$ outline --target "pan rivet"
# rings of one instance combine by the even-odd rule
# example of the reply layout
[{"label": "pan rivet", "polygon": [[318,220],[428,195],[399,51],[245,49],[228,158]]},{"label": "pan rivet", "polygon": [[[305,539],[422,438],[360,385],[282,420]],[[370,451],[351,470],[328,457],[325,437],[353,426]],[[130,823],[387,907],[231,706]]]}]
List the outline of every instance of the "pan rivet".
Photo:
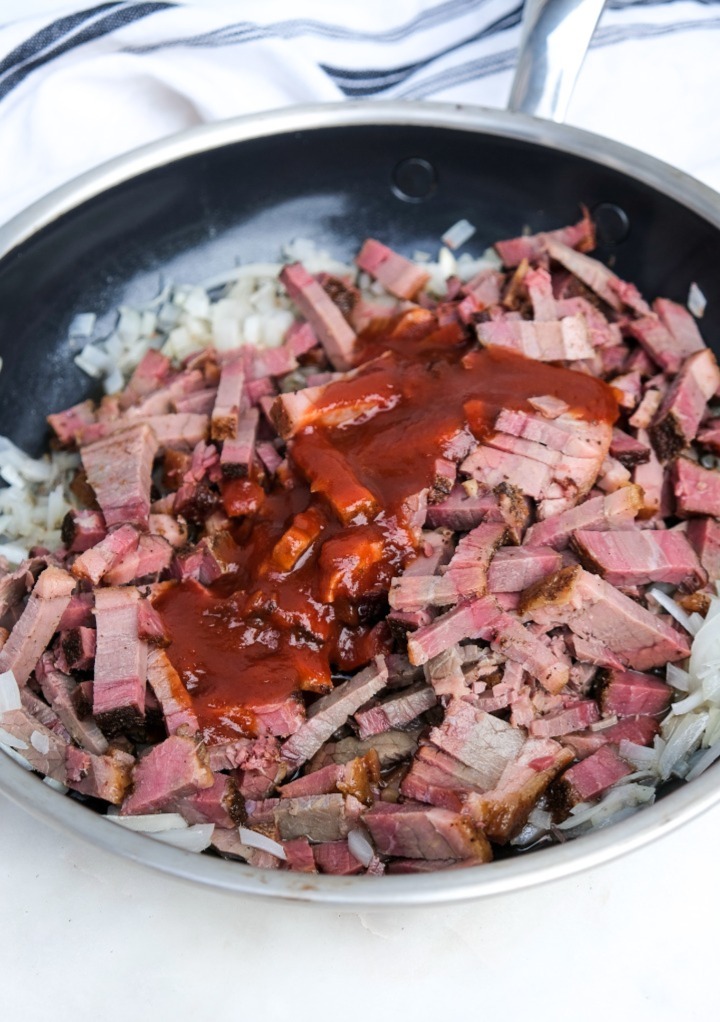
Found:
[{"label": "pan rivet", "polygon": [[432,195],[437,185],[437,177],[434,167],[425,159],[418,157],[410,157],[400,161],[395,167],[392,174],[392,190],[397,197],[404,201],[418,203],[426,200]]},{"label": "pan rivet", "polygon": [[592,216],[595,222],[598,240],[601,244],[610,245],[618,244],[627,238],[630,228],[629,219],[625,211],[617,205],[612,203],[600,203],[592,211]]}]

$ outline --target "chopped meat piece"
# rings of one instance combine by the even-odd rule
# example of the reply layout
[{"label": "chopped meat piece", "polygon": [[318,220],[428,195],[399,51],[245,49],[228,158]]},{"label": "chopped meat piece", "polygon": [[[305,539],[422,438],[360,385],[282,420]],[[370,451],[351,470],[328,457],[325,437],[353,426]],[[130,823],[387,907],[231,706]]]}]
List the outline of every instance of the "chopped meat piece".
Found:
[{"label": "chopped meat piece", "polygon": [[[622,760],[611,745],[604,745],[594,753],[568,769],[558,781],[556,786],[560,799],[569,805],[593,799],[600,795],[619,780],[632,772],[632,767]],[[554,801],[558,799],[558,794],[553,794]]]},{"label": "chopped meat piece", "polygon": [[317,770],[330,763],[344,764],[356,758],[361,758],[372,750],[377,754],[382,769],[384,770],[396,765],[412,755],[417,747],[418,729],[405,731],[388,731],[363,741],[353,737],[344,738],[337,742],[330,742],[324,745],[310,763],[310,769]]},{"label": "chopped meat piece", "polygon": [[548,546],[560,551],[565,548],[574,532],[581,530],[633,529],[635,518],[644,505],[642,491],[639,486],[627,486],[606,496],[592,497],[576,507],[534,525],[528,530],[525,542],[531,547]]},{"label": "chopped meat piece", "polygon": [[347,840],[341,840],[320,843],[312,847],[312,856],[319,872],[327,874],[343,876],[357,874],[363,872],[363,865],[354,857],[350,851]]},{"label": "chopped meat piece", "polygon": [[641,670],[680,660],[690,654],[687,640],[681,633],[600,578],[575,565],[561,570],[525,592],[520,608],[525,619],[551,626],[566,624],[578,636],[597,640],[607,646],[627,666]]},{"label": "chopped meat piece", "polygon": [[663,531],[631,530],[619,532],[602,532],[578,530],[573,534],[572,545],[585,568],[598,573],[611,584],[618,587],[629,587],[659,582],[668,583],[692,591],[705,584],[707,578],[698,558],[684,533],[672,530]]},{"label": "chopped meat piece", "polygon": [[19,752],[35,770],[62,783],[66,782],[65,759],[67,744],[64,738],[44,724],[23,705],[21,708],[0,712],[0,728],[16,740],[15,744]]},{"label": "chopped meat piece", "polygon": [[430,740],[435,746],[476,771],[481,776],[486,789],[492,788],[497,782],[507,763],[517,756],[524,741],[524,736],[519,730],[486,712],[477,709],[467,702],[455,699],[449,703],[443,723],[430,732]]},{"label": "chopped meat piece", "polygon": [[160,575],[169,567],[173,554],[173,550],[169,543],[160,536],[149,534],[142,534],[135,549],[127,553],[123,559],[106,571],[104,578],[105,582],[114,586],[125,585],[134,581]]},{"label": "chopped meat piece", "polygon": [[465,811],[473,821],[491,840],[504,844],[513,839],[527,822],[529,815],[539,799],[557,776],[572,760],[572,753],[555,742],[544,738],[529,738],[525,743],[518,757],[507,765],[496,785],[493,789],[482,794],[472,794],[468,796]]},{"label": "chopped meat piece", "polygon": [[225,363],[222,369],[220,379],[211,419],[211,435],[213,440],[222,441],[234,438],[237,434],[239,416],[243,401],[243,391],[245,379],[244,364],[242,358],[236,358]]},{"label": "chopped meat piece", "polygon": [[198,723],[189,694],[179,675],[163,649],[151,649],[147,656],[147,679],[162,708],[168,734],[173,735],[181,728],[185,728],[191,733],[198,731]]},{"label": "chopped meat piece", "polygon": [[144,716],[147,669],[147,644],[138,638],[138,605],[141,596],[136,588],[109,588],[98,588],[95,592],[95,613],[97,636],[93,693],[93,712],[102,727],[114,733],[136,725]]},{"label": "chopped meat piece", "polygon": [[122,525],[108,533],[94,546],[85,550],[75,560],[71,569],[74,576],[79,579],[83,579],[97,585],[102,577],[112,568],[123,561],[126,556],[137,549],[139,536],[138,531],[131,525]]},{"label": "chopped meat piece", "polygon": [[136,764],[133,770],[133,790],[122,804],[121,812],[124,816],[157,812],[175,800],[192,794],[200,789],[211,788],[215,783],[215,778],[207,764],[207,753],[193,738],[173,735],[151,748]]},{"label": "chopped meat piece", "polygon": [[455,607],[428,625],[419,629],[408,638],[408,653],[411,664],[418,665],[425,663],[464,639],[482,638],[489,639],[494,632],[493,627],[500,613],[499,606],[489,597],[475,597],[461,602]]},{"label": "chopped meat piece", "polygon": [[548,240],[555,240],[580,251],[591,251],[595,246],[595,226],[586,211],[582,219],[576,224],[556,230],[532,235],[525,235],[515,238],[496,242],[494,246],[504,265],[509,268],[517,267],[524,259],[531,261],[541,256],[545,250]]},{"label": "chopped meat piece", "polygon": [[347,370],[352,366],[355,334],[345,318],[317,280],[309,274],[301,264],[295,263],[284,268],[280,275],[280,279],[285,286],[289,295],[313,328],[334,368],[340,370]]},{"label": "chopped meat piece", "polygon": [[106,755],[95,755],[70,745],[66,748],[66,784],[80,793],[118,805],[123,801],[130,786],[134,759],[130,754],[119,749],[111,748]]},{"label": "chopped meat piece", "polygon": [[683,360],[694,353],[702,350],[705,344],[694,319],[685,307],[669,300],[664,298],[658,298],[653,303],[653,308],[663,324],[672,337],[674,342],[673,350],[674,358],[669,362],[660,362],[661,366],[671,372],[677,372]]},{"label": "chopped meat piece", "polygon": [[531,547],[503,547],[496,551],[488,572],[488,588],[491,593],[520,592],[562,566],[562,555],[551,547],[533,546]]},{"label": "chopped meat piece", "polygon": [[107,526],[131,524],[147,530],[150,507],[150,486],[153,461],[158,448],[158,442],[150,427],[145,424],[137,424],[81,449],[81,455],[88,482],[92,486],[104,515]]},{"label": "chopped meat piece", "polygon": [[378,803],[365,814],[363,821],[370,833],[379,854],[412,858],[436,860],[445,858],[460,859],[473,859],[479,862],[489,862],[493,855],[486,838],[458,813],[440,808],[407,802],[402,804]]},{"label": "chopped meat piece", "polygon": [[62,524],[62,541],[71,553],[81,553],[99,543],[106,536],[106,526],[104,518],[101,512],[88,509],[78,510],[73,508],[66,514]]},{"label": "chopped meat piece", "polygon": [[471,497],[463,486],[455,486],[446,499],[428,507],[427,522],[432,528],[443,527],[458,531],[469,531],[484,522],[503,523],[511,530],[512,538],[517,542],[530,521],[530,513],[527,500],[520,491],[504,484],[494,491],[484,490]]},{"label": "chopped meat piece", "polygon": [[341,683],[328,695],[321,698],[310,708],[308,720],[282,746],[282,756],[294,766],[298,766],[314,755],[328,738],[353,714],[385,686],[388,679],[388,670],[383,658],[378,656],[374,663],[348,681]]},{"label": "chopped meat piece", "polygon": [[306,837],[302,837],[282,843],[286,854],[287,867],[295,872],[308,873],[317,873],[317,869],[313,853],[313,849]]},{"label": "chopped meat piece", "polygon": [[610,448],[610,454],[619,461],[627,468],[632,468],[639,464],[646,463],[650,457],[650,448],[638,439],[617,428],[614,428]]},{"label": "chopped meat piece", "polygon": [[518,664],[534,678],[538,680],[548,692],[558,693],[569,681],[569,664],[561,660],[552,649],[539,638],[534,635],[513,615],[503,612],[495,624],[495,633],[491,646],[508,659]]},{"label": "chopped meat piece", "polygon": [[336,793],[281,799],[273,813],[276,826],[282,840],[290,840],[300,837],[306,837],[312,842],[324,842],[341,840],[354,828],[364,808],[354,797]]},{"label": "chopped meat piece", "polygon": [[604,745],[611,744],[617,746],[623,739],[638,745],[648,746],[653,744],[654,737],[658,734],[660,726],[657,720],[651,716],[643,715],[622,718],[614,725],[593,731],[585,731],[561,736],[560,742],[572,750],[577,759],[583,759],[595,752]]},{"label": "chopped meat piece", "polygon": [[189,825],[211,823],[220,828],[230,829],[245,821],[244,803],[233,777],[220,774],[214,776],[213,786],[203,788],[188,796],[181,798],[168,808],[172,811],[180,813]]},{"label": "chopped meat piece", "polygon": [[72,739],[89,752],[100,756],[108,751],[108,742],[91,716],[81,718],[76,707],[76,695],[78,684],[75,680],[56,669],[49,653],[44,653],[35,672],[42,692],[67,730]]},{"label": "chopped meat piece", "polygon": [[689,517],[693,515],[703,515],[720,516],[720,471],[713,469],[707,469],[686,457],[681,457],[673,464],[672,477],[676,502],[675,509],[678,517]]},{"label": "chopped meat piece", "polygon": [[278,702],[259,705],[253,708],[258,735],[270,735],[278,737],[286,737],[297,732],[305,721],[306,717],[303,702],[297,695],[292,695],[286,699]]},{"label": "chopped meat piece", "polygon": [[211,842],[212,847],[218,851],[223,857],[238,859],[258,868],[269,869],[279,869],[282,863],[281,859],[268,852],[246,845],[241,841],[238,830],[234,829],[215,828]]},{"label": "chopped meat piece", "polygon": [[167,379],[171,369],[170,359],[151,347],[143,356],[133,373],[122,395],[122,406],[126,407],[137,402],[143,397],[157,390]]},{"label": "chopped meat piece", "polygon": [[574,361],[592,357],[593,349],[589,342],[585,320],[579,316],[569,316],[560,321],[549,321],[503,320],[478,323],[476,327],[478,339],[482,345],[490,347],[504,347],[540,361]]},{"label": "chopped meat piece", "polygon": [[596,702],[588,699],[571,704],[562,709],[536,719],[530,724],[529,731],[532,736],[539,738],[553,738],[588,726],[598,721],[600,716]]},{"label": "chopped meat piece", "polygon": [[666,712],[671,702],[672,688],[654,676],[634,671],[604,670],[600,676],[601,689],[600,704],[606,716],[631,717],[647,714],[660,716]]},{"label": "chopped meat piece", "polygon": [[50,642],[69,603],[75,582],[71,575],[59,568],[51,565],[39,575],[29,600],[0,653],[0,673],[12,671],[18,684],[22,686],[26,683],[39,658]]},{"label": "chopped meat piece", "polygon": [[22,600],[35,583],[35,579],[31,571],[23,564],[15,572],[9,572],[0,578],[0,618],[4,617],[8,610],[17,606]]},{"label": "chopped meat piece", "polygon": [[461,647],[454,644],[447,649],[431,658],[423,667],[427,682],[431,685],[437,696],[450,696],[461,697],[468,694],[468,683],[463,670],[463,660]]},{"label": "chopped meat piece", "polygon": [[367,239],[355,260],[358,266],[377,280],[395,297],[406,299],[412,299],[428,280],[430,275],[419,266],[374,239]]},{"label": "chopped meat piece", "polygon": [[703,568],[710,579],[720,579],[720,524],[715,518],[707,517],[700,517],[688,520],[686,535],[697,553]]},{"label": "chopped meat piece", "polygon": [[402,727],[414,720],[437,703],[436,695],[432,688],[425,685],[405,689],[401,694],[392,697],[374,706],[356,713],[355,718],[358,725],[361,739],[393,729]]},{"label": "chopped meat piece", "polygon": [[96,647],[96,634],[94,628],[81,626],[61,633],[61,644],[66,663],[69,670],[87,671],[91,669],[94,662]]},{"label": "chopped meat piece", "polygon": [[559,241],[551,238],[547,241],[545,248],[551,258],[565,267],[612,308],[619,312],[626,305],[640,313],[649,312],[649,308],[632,284],[625,283],[603,264],[597,260],[576,251]]},{"label": "chopped meat piece", "polygon": [[168,514],[155,514],[149,515],[149,530],[151,534],[162,538],[175,549],[180,549],[186,545],[188,538],[188,525],[182,517]]},{"label": "chopped meat piece", "polygon": [[86,400],[63,411],[48,415],[47,420],[49,424],[62,444],[68,446],[74,443],[77,433],[86,426],[95,422],[96,418],[93,400]]},{"label": "chopped meat piece", "polygon": [[224,474],[228,476],[237,477],[247,476],[255,460],[255,448],[259,417],[259,411],[255,408],[250,408],[242,412],[238,421],[235,436],[224,441],[221,453],[220,463]]},{"label": "chopped meat piece", "polygon": [[664,461],[677,456],[695,437],[707,404],[720,386],[720,372],[713,354],[708,348],[692,355],[686,360],[665,397],[650,427],[650,436],[660,459]]}]

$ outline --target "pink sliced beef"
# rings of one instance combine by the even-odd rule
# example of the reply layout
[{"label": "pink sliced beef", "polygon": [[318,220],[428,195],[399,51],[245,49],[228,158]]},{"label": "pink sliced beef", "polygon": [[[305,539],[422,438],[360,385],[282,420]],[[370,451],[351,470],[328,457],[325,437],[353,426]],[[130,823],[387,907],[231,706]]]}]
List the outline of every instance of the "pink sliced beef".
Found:
[{"label": "pink sliced beef", "polygon": [[284,268],[280,275],[280,279],[285,286],[290,297],[313,328],[334,368],[340,370],[348,370],[352,364],[356,335],[340,311],[318,281],[298,262]]},{"label": "pink sliced beef", "polygon": [[80,627],[61,632],[61,648],[69,671],[87,671],[93,668],[96,649],[96,633],[94,628],[80,625]]},{"label": "pink sliced beef", "polygon": [[147,680],[162,708],[168,734],[173,735],[181,728],[192,734],[198,731],[198,721],[192,705],[192,700],[182,680],[170,661],[165,651],[161,649],[151,649],[147,655]]},{"label": "pink sliced beef", "polygon": [[679,586],[688,591],[693,591],[706,583],[707,577],[693,548],[685,534],[676,530],[654,531],[637,529],[618,532],[605,532],[578,530],[573,534],[572,546],[585,567],[599,574],[614,586],[627,587],[660,582]]},{"label": "pink sliced beef", "polygon": [[608,304],[613,310],[620,312],[626,306],[640,313],[650,312],[649,308],[633,285],[623,281],[606,266],[597,260],[574,250],[561,242],[552,238],[547,241],[545,247],[548,255],[567,269]]},{"label": "pink sliced beef", "polygon": [[720,579],[720,523],[713,517],[700,517],[690,519],[687,524],[686,536],[696,552],[704,569],[710,579]]},{"label": "pink sliced beef", "polygon": [[601,684],[600,705],[604,714],[608,716],[629,717],[640,715],[662,716],[669,708],[672,697],[672,688],[655,676],[635,671],[605,670],[601,675]]},{"label": "pink sliced beef", "polygon": [[68,512],[63,520],[61,533],[63,542],[71,553],[81,553],[99,543],[106,535],[106,523],[101,512],[90,509],[83,509],[79,510],[72,508]]},{"label": "pink sliced beef", "polygon": [[244,362],[242,358],[236,358],[226,362],[222,367],[220,379],[211,418],[211,438],[216,441],[222,441],[234,438],[237,433],[239,416],[243,403],[245,376]]},{"label": "pink sliced beef", "polygon": [[458,813],[440,808],[407,802],[402,804],[378,803],[365,814],[363,821],[369,832],[379,854],[416,859],[472,859],[478,862],[489,862],[492,858],[492,851],[486,838]]},{"label": "pink sliced beef", "polygon": [[308,719],[282,746],[282,757],[293,766],[299,766],[314,755],[334,732],[346,722],[348,718],[382,689],[387,684],[388,671],[383,657],[377,657],[373,663],[351,679],[336,686],[332,692],[318,700],[310,709]]},{"label": "pink sliced beef", "polygon": [[529,731],[532,736],[539,738],[554,738],[587,727],[601,719],[596,701],[589,699],[580,701],[568,705],[562,709],[536,719],[530,724]]},{"label": "pink sliced beef", "polygon": [[338,793],[281,799],[272,813],[281,840],[291,840],[301,837],[306,837],[312,842],[324,842],[342,840],[355,827],[364,809],[363,805],[351,795],[346,797]]},{"label": "pink sliced beef", "polygon": [[224,475],[232,477],[246,477],[255,461],[255,450],[259,419],[259,411],[255,408],[249,408],[242,412],[239,418],[235,436],[224,441],[221,453],[220,462]]},{"label": "pink sliced beef", "polygon": [[472,497],[463,485],[457,485],[445,499],[428,507],[427,514],[427,524],[433,528],[442,527],[458,531],[469,531],[483,522],[504,523],[510,531],[514,541],[519,541],[530,520],[530,512],[527,500],[520,491],[506,485],[493,490],[480,490]]},{"label": "pink sliced beef", "polygon": [[355,260],[359,267],[381,283],[390,294],[403,299],[413,299],[417,293],[427,282],[430,275],[416,264],[374,239],[367,239]]},{"label": "pink sliced beef", "polygon": [[120,586],[143,579],[156,578],[164,572],[170,565],[173,554],[173,549],[167,541],[158,535],[142,534],[135,549],[127,553],[125,557],[118,563],[112,566],[104,575],[104,579],[107,584],[114,586]]},{"label": "pink sliced beef", "polygon": [[68,446],[74,443],[77,433],[86,426],[96,422],[95,409],[93,400],[86,400],[63,411],[47,415],[47,421],[62,444]]},{"label": "pink sliced beef", "polygon": [[585,320],[580,316],[569,316],[557,321],[498,320],[478,323],[476,329],[478,340],[484,347],[500,347],[511,350],[540,361],[575,361],[592,357],[594,353],[589,340]]},{"label": "pink sliced beef", "polygon": [[464,811],[491,840],[504,844],[513,839],[527,822],[528,817],[539,799],[561,771],[572,762],[572,753],[555,742],[545,738],[529,738],[525,743],[518,757],[509,763],[493,789],[481,794],[469,794]]},{"label": "pink sliced beef", "polygon": [[688,357],[666,395],[650,427],[650,435],[656,451],[661,460],[665,461],[677,456],[696,436],[708,402],[720,387],[720,371],[712,351],[705,349]]},{"label": "pink sliced beef", "polygon": [[607,582],[575,565],[563,569],[525,592],[521,605],[521,612],[526,620],[534,621],[547,627],[566,625],[579,637],[593,639],[607,646],[627,666],[641,670],[680,660],[689,655],[688,639],[672,626],[620,592]]},{"label": "pink sliced beef", "polygon": [[504,265],[509,268],[517,267],[524,259],[532,261],[542,256],[549,240],[560,242],[568,246],[584,251],[592,250],[595,246],[595,233],[594,224],[586,213],[577,224],[552,231],[531,235],[522,235],[518,237],[497,242],[494,246]]},{"label": "pink sliced beef", "polygon": [[75,586],[75,581],[70,574],[60,568],[50,565],[41,572],[21,616],[14,626],[8,639],[0,652],[0,673],[12,671],[18,684],[25,685],[41,655],[49,644],[70,601],[72,591]]},{"label": "pink sliced beef", "polygon": [[633,772],[633,768],[622,759],[611,745],[604,745],[594,753],[568,769],[557,782],[557,787],[565,804],[570,805],[595,799],[619,780]]},{"label": "pink sliced beef", "polygon": [[318,872],[327,874],[342,876],[354,875],[363,872],[364,867],[351,853],[347,840],[324,842],[312,846],[311,854]]},{"label": "pink sliced beef", "polygon": [[71,569],[74,576],[79,579],[83,579],[97,585],[102,577],[112,568],[123,561],[126,556],[137,549],[139,536],[137,529],[130,525],[122,525],[106,534],[97,544],[81,553],[74,561]]},{"label": "pink sliced beef", "polygon": [[243,800],[239,793],[234,778],[223,774],[217,774],[211,787],[202,788],[190,795],[183,797],[169,807],[173,811],[180,813],[189,825],[211,823],[220,828],[230,829],[245,821],[245,816]]},{"label": "pink sliced beef", "polygon": [[111,748],[107,754],[97,755],[69,745],[66,750],[66,784],[80,793],[118,805],[122,802],[131,784],[132,770],[135,761],[133,756],[119,749]]},{"label": "pink sliced beef", "polygon": [[589,530],[634,529],[634,520],[644,506],[642,489],[636,485],[631,485],[605,496],[591,497],[578,506],[531,526],[527,533],[525,543],[531,547],[547,546],[560,551],[566,547],[572,535],[578,530]]},{"label": "pink sliced beef", "polygon": [[521,591],[562,567],[562,558],[560,553],[550,547],[537,546],[529,547],[503,547],[496,551],[488,571],[488,588],[491,593],[509,593]]},{"label": "pink sliced beef", "polygon": [[559,739],[561,743],[571,749],[577,759],[583,759],[595,752],[604,745],[611,744],[617,747],[623,739],[638,745],[649,746],[653,744],[654,738],[658,733],[660,726],[655,717],[644,715],[639,716],[622,718],[616,724],[594,731],[588,730],[564,735]]},{"label": "pink sliced beef", "polygon": [[137,424],[81,449],[81,456],[89,484],[94,490],[108,527],[125,524],[135,525],[147,530],[150,508],[150,486],[153,463],[158,447],[158,440],[147,424]]},{"label": "pink sliced beef", "polygon": [[193,738],[175,735],[154,746],[137,762],[133,770],[133,790],[122,804],[121,811],[122,815],[133,815],[151,813],[161,810],[174,800],[191,795],[199,790],[214,787],[215,778],[207,764],[207,753]]},{"label": "pink sliced beef", "polygon": [[88,752],[98,755],[106,753],[108,749],[108,742],[91,716],[80,717],[77,707],[77,697],[78,684],[76,680],[60,671],[54,666],[51,654],[46,652],[42,657],[35,672],[43,694],[48,701],[74,741]]},{"label": "pink sliced beef", "polygon": [[649,446],[641,442],[638,438],[634,437],[620,429],[614,427],[610,449],[610,455],[618,460],[627,468],[632,468],[639,464],[646,463],[650,457],[650,450]]},{"label": "pink sliced beef", "polygon": [[454,699],[449,704],[442,724],[431,731],[429,738],[433,745],[472,769],[480,776],[486,789],[490,789],[496,784],[507,764],[517,756],[525,740],[523,733],[499,718],[476,708],[464,700]]},{"label": "pink sliced beef", "polygon": [[437,698],[433,688],[426,685],[418,685],[405,690],[400,694],[392,697],[379,704],[357,712],[355,716],[361,739],[407,725],[436,704]]},{"label": "pink sliced beef", "polygon": [[129,587],[124,588],[108,587],[95,590],[95,613],[97,636],[93,692],[93,713],[103,729],[116,732],[138,724],[144,718],[147,669],[147,643],[138,638],[138,606],[141,596],[137,589]]},{"label": "pink sliced beef", "polygon": [[720,518],[720,472],[716,469],[706,469],[687,457],[679,457],[673,466],[672,477],[676,502],[675,510],[679,517],[689,517],[695,515],[708,515]]}]

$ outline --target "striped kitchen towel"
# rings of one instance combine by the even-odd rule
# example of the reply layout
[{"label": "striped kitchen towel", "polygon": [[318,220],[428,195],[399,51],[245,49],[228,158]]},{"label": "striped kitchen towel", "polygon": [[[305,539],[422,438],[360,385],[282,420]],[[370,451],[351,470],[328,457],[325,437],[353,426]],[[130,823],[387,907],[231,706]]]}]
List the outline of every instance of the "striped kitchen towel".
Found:
[{"label": "striped kitchen towel", "polygon": [[[301,103],[364,99],[438,100],[501,107],[507,102],[523,10],[520,0],[364,0],[360,4],[329,0],[246,0],[200,6],[116,0],[87,7],[65,7],[46,17],[0,25],[0,223],[58,184],[119,153],[186,127],[236,115]],[[675,164],[720,189],[720,138],[715,130],[715,98],[720,91],[720,1],[708,0],[609,0],[574,94],[568,120],[587,129],[618,139]]]}]

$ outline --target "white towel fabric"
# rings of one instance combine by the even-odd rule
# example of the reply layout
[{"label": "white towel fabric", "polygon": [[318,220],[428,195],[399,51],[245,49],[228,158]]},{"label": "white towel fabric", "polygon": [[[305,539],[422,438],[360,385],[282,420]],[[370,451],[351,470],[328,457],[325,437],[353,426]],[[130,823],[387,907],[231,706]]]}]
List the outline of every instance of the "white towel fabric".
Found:
[{"label": "white towel fabric", "polygon": [[[363,0],[362,4],[332,0],[231,0],[208,9],[162,2],[105,2],[91,7],[65,6],[53,16],[0,25],[0,223],[43,194],[81,172],[131,148],[192,125],[291,104],[359,98],[428,99],[503,107],[510,86],[521,17],[521,0]],[[568,122],[624,142],[674,164],[720,190],[720,138],[715,129],[714,109],[720,86],[720,2],[710,0],[609,0],[572,100]]]}]

